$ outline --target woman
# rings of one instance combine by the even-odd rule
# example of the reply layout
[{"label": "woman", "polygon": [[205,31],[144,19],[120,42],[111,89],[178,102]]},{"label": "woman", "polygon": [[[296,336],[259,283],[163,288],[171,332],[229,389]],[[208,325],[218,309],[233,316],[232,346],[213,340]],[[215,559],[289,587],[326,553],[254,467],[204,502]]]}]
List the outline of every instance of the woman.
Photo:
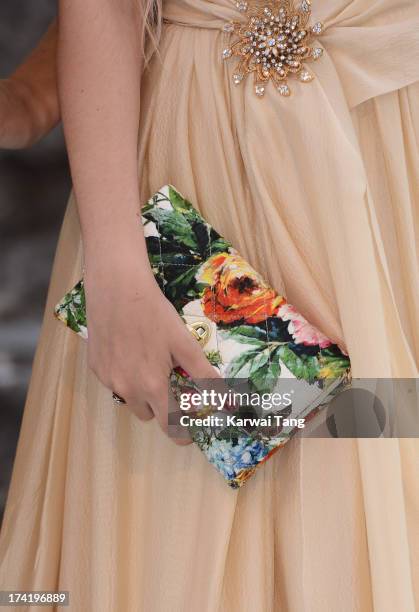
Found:
[{"label": "woman", "polygon": [[[76,198],[70,200],[58,247],[41,339],[36,357],[0,547],[0,588],[17,589],[69,590],[73,610],[219,611],[414,610],[418,602],[418,536],[413,522],[419,508],[419,490],[416,478],[419,450],[416,440],[293,440],[238,492],[232,492],[194,446],[180,448],[165,436],[167,375],[176,363],[198,378],[209,373],[208,365],[157,288],[148,267],[137,215],[140,205],[162,185],[170,182],[198,206],[202,214],[316,325],[350,352],[355,377],[417,377],[419,265],[416,254],[418,187],[419,8],[415,0],[313,0],[313,22],[323,21],[327,28],[318,43],[325,51],[304,83],[290,80],[293,96],[282,95],[269,82],[255,93],[251,78],[232,80],[236,64],[219,58],[229,41],[224,22],[247,19],[230,0],[165,0],[159,49],[144,72],[143,39],[152,50],[161,23],[157,4],[142,6],[132,0],[61,1],[60,8],[59,75],[61,103]],[[84,264],[90,333],[88,346],[53,320],[53,306],[80,277]],[[112,389],[127,400],[127,407],[112,404]]]}]

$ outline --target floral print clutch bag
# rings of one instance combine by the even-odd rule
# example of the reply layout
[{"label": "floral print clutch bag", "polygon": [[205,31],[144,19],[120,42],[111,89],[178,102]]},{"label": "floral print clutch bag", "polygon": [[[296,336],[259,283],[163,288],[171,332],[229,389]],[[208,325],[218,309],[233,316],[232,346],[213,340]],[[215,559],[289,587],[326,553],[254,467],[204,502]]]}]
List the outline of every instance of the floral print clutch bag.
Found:
[{"label": "floral print clutch bag", "polygon": [[[247,397],[253,400],[233,418],[225,416],[216,422],[208,418],[214,413],[205,404],[195,409],[201,421],[190,419],[189,432],[194,441],[233,488],[238,488],[276,451],[282,447],[298,429],[297,422],[301,419],[306,422],[337,393],[347,386],[350,380],[350,364],[348,356],[319,331],[312,326],[243,259],[230,243],[217,233],[173,186],[168,185],[159,190],[142,209],[142,219],[151,267],[162,291],[174,306],[192,333],[201,343],[208,359],[232,388],[236,379],[246,383]],[[87,339],[87,328],[83,279],[56,306],[54,315],[81,336]],[[279,410],[261,415],[254,398],[274,393],[293,383],[297,384],[295,397],[281,405]],[[176,398],[180,399],[182,393],[193,393],[196,386],[181,368],[175,368],[170,382]]]}]

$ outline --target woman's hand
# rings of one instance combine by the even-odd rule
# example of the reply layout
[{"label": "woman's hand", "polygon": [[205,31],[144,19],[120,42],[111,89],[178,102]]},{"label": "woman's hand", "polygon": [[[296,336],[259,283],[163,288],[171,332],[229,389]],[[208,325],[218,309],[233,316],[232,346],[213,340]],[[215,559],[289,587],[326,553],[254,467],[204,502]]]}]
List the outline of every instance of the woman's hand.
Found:
[{"label": "woman's hand", "polygon": [[142,263],[142,251],[135,246],[125,244],[116,252],[86,261],[85,284],[89,332],[88,349],[89,364],[103,384],[126,400],[128,408],[141,420],[147,420],[155,416],[163,430],[168,431],[169,375],[173,367],[179,365],[195,379],[214,379],[220,376],[207,360],[198,342],[191,336],[179,315],[162,293],[154,278],[149,266]]},{"label": "woman's hand", "polygon": [[28,147],[35,143],[48,133],[56,124],[60,118],[56,77],[56,45],[57,39],[56,24],[52,24],[36,48],[18,68],[10,78],[0,80],[0,148],[17,149]]}]

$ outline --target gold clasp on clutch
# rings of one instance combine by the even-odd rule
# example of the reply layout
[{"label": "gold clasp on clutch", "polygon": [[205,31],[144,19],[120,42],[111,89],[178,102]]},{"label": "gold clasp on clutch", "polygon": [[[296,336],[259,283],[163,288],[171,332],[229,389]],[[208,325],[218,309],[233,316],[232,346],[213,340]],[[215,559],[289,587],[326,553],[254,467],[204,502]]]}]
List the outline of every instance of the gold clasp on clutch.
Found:
[{"label": "gold clasp on clutch", "polygon": [[209,325],[204,321],[195,322],[187,325],[187,327],[195,339],[199,342],[201,346],[205,346],[210,338],[211,333],[211,329]]}]

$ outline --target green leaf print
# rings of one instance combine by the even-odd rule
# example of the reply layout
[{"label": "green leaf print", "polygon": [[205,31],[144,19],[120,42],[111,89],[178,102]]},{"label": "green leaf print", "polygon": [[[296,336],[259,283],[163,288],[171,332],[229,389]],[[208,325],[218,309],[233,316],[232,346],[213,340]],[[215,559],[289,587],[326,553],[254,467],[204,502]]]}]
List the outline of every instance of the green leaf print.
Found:
[{"label": "green leaf print", "polygon": [[242,344],[248,344],[258,346],[262,346],[267,344],[267,336],[266,331],[258,327],[250,325],[239,325],[228,329],[220,331],[222,337],[231,338]]},{"label": "green leaf print", "polygon": [[[221,237],[213,231],[211,232],[210,253],[208,253],[208,257],[217,253],[226,252],[232,247],[231,243]],[[213,234],[216,234],[216,237],[213,236]]]},{"label": "green leaf print", "polygon": [[80,327],[76,317],[73,313],[71,309],[72,308],[68,308],[66,312],[66,318],[68,327],[77,333],[80,331]]},{"label": "green leaf print", "polygon": [[87,328],[85,298],[84,285],[82,280],[71,291],[66,294],[62,300],[57,306],[55,310],[56,316],[65,322],[69,328],[78,333],[80,332],[82,327]]},{"label": "green leaf print", "polygon": [[184,198],[171,186],[169,186],[169,198],[170,202],[175,210],[182,213],[187,212],[192,212],[196,215],[194,216],[200,218],[196,210],[189,201]]},{"label": "green leaf print", "polygon": [[164,292],[167,298],[170,300],[177,310],[180,310],[187,302],[200,297],[200,292],[202,285],[196,282],[196,277],[198,266],[192,267],[182,268],[180,273],[177,272],[177,268],[164,267],[162,272],[164,280]]},{"label": "green leaf print", "polygon": [[219,366],[222,365],[222,358],[220,352],[217,350],[211,350],[209,351],[205,351],[205,354],[207,358],[211,365],[215,366]]},{"label": "green leaf print", "polygon": [[269,365],[270,353],[269,347],[257,353],[254,359],[251,360],[250,368],[249,373],[250,378],[259,370],[267,364]]},{"label": "green leaf print", "polygon": [[343,355],[336,355],[326,354],[321,351],[319,358],[319,362],[321,367],[320,374],[323,378],[329,378],[331,379],[338,378],[345,375],[345,374],[350,367],[350,363],[349,359]]},{"label": "green leaf print", "polygon": [[226,378],[233,378],[238,377],[239,373],[243,373],[248,370],[248,366],[250,365],[252,360],[256,358],[259,354],[259,352],[253,349],[251,349],[242,353],[233,359],[229,365],[227,369]]},{"label": "green leaf print", "polygon": [[300,380],[304,379],[311,384],[317,380],[319,376],[319,362],[316,356],[310,356],[308,355],[300,356],[295,353],[286,345],[278,346],[276,353],[295,377]]},{"label": "green leaf print", "polygon": [[143,214],[146,218],[155,222],[158,230],[167,239],[188,248],[195,252],[198,251],[198,242],[194,233],[191,229],[191,226],[187,219],[184,215],[173,210],[169,210],[156,207],[152,209],[147,213]]},{"label": "green leaf print", "polygon": [[271,349],[268,347],[259,354],[259,358],[253,360],[250,370],[249,381],[251,389],[260,393],[263,393],[271,391],[275,385],[280,372],[279,362],[278,360],[274,361],[271,360]]},{"label": "green leaf print", "polygon": [[262,350],[256,350],[252,349],[237,356],[229,365],[226,376],[230,379],[238,377],[248,378],[250,389],[260,393],[272,391],[280,374],[280,363],[278,359],[274,360],[271,358],[274,352],[270,346],[266,345],[266,348]]},{"label": "green leaf print", "polygon": [[259,393],[267,393],[273,390],[280,374],[280,369],[279,362],[267,362],[255,371],[250,374],[249,381],[251,389]]}]

